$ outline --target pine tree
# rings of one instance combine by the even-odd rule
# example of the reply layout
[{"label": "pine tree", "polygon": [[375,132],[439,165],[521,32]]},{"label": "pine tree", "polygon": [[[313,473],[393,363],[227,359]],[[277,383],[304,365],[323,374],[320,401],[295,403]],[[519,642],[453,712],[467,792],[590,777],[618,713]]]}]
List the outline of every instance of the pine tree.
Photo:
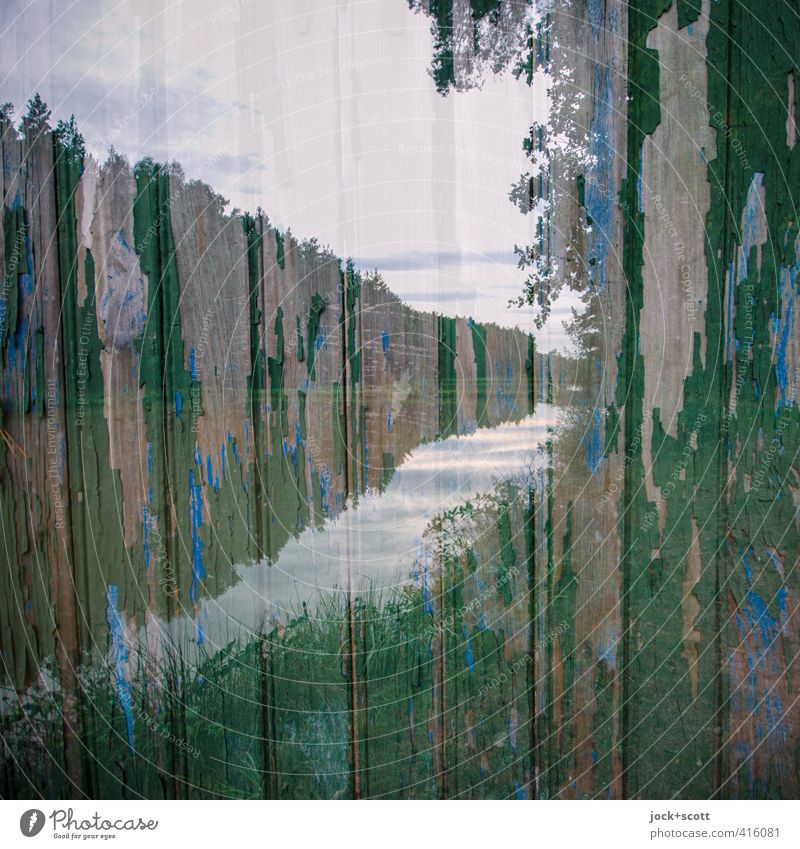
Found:
[{"label": "pine tree", "polygon": [[37,92],[28,102],[28,110],[22,121],[19,129],[23,136],[30,140],[34,140],[42,131],[48,131],[50,127],[49,122],[51,114],[49,109]]}]

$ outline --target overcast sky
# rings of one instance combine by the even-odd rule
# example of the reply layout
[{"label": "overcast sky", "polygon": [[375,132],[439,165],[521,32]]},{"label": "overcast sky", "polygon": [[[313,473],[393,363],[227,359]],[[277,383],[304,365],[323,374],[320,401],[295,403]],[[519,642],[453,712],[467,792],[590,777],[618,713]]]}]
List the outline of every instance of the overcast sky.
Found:
[{"label": "overcast sky", "polygon": [[[533,219],[522,215],[507,198],[510,187],[527,167],[521,144],[533,120],[546,121],[547,103],[544,84],[529,87],[509,74],[487,80],[482,89],[439,96],[428,73],[433,49],[429,18],[411,12],[404,0],[161,0],[5,0],[0,33],[0,99],[15,102],[18,116],[25,101],[38,90],[58,119],[75,114],[91,152],[103,158],[110,144],[134,160],[145,156],[181,162],[188,177],[201,177],[239,209],[263,208],[273,222],[300,237],[313,237],[365,268],[377,267],[393,290],[414,306],[532,328],[530,313],[506,305],[521,289],[525,273],[517,269],[512,246],[529,242]],[[544,348],[563,344],[559,310],[539,340]]]}]

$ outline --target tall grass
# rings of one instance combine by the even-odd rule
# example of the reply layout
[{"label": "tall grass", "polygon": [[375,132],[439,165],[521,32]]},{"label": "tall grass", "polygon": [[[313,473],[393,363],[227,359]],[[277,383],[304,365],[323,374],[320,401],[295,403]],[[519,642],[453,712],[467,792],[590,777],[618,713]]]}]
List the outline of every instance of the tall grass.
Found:
[{"label": "tall grass", "polygon": [[[380,594],[373,590],[351,598],[341,593],[324,594],[311,612],[305,605],[286,623],[274,623],[239,636],[210,656],[204,647],[162,640],[157,660],[141,646],[130,653],[126,690],[122,691],[107,658],[97,659],[79,675],[85,786],[93,798],[307,798],[471,796],[497,798],[525,794],[533,781],[529,740],[529,632],[524,543],[497,544],[498,512],[493,509],[467,517],[471,538],[477,533],[484,543],[440,546],[441,561],[427,582]],[[66,798],[72,794],[64,766],[60,696],[55,671],[47,670],[40,685],[23,697],[5,690],[2,730],[6,767],[0,776],[3,796]],[[434,533],[457,538],[456,528],[439,521]]]}]

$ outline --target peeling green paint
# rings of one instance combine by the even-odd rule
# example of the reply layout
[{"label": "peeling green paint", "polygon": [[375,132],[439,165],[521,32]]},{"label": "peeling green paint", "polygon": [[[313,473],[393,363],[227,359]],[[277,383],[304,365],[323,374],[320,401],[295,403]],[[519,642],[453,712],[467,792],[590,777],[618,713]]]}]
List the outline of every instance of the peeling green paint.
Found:
[{"label": "peeling green paint", "polygon": [[310,380],[316,380],[316,374],[314,366],[316,351],[316,345],[319,334],[322,314],[326,307],[325,299],[318,293],[313,293],[311,300],[308,322],[308,334],[307,332],[309,350],[308,357],[308,372]]},{"label": "peeling green paint", "polygon": [[486,331],[485,327],[471,320],[472,339],[476,372],[476,420],[479,426],[485,426],[487,419],[486,414],[487,394],[486,396],[487,379],[486,356]]},{"label": "peeling green paint", "polygon": [[25,214],[22,204],[11,208],[3,206],[3,220],[5,255],[3,285],[3,295],[0,301],[3,309],[0,325],[0,346],[5,347],[7,336],[16,330],[18,317],[18,299],[19,275],[31,273],[28,261]]},{"label": "peeling green paint", "polygon": [[457,432],[457,380],[455,362],[457,349],[456,344],[456,324],[454,319],[444,316],[438,316],[438,363],[439,435],[443,438]]}]

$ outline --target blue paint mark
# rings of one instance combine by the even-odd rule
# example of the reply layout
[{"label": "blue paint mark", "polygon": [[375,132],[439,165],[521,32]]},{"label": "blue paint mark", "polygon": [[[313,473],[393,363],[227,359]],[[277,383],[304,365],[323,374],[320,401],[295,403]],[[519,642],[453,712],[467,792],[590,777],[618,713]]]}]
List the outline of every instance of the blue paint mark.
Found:
[{"label": "blue paint mark", "polygon": [[603,458],[602,431],[602,415],[599,408],[595,407],[592,417],[592,422],[587,435],[587,465],[591,473],[594,474]]},{"label": "blue paint mark", "polygon": [[793,399],[789,397],[789,378],[792,364],[788,362],[789,356],[789,345],[794,328],[795,314],[798,296],[797,291],[797,272],[800,267],[800,260],[795,264],[789,267],[780,266],[779,278],[780,318],[772,315],[772,327],[775,337],[776,376],[778,385],[779,399],[779,407],[791,407]]},{"label": "blue paint mark", "polygon": [[587,170],[585,190],[585,206],[591,229],[589,233],[590,279],[592,286],[598,291],[605,291],[606,273],[613,224],[614,208],[613,168],[614,156],[612,128],[613,108],[612,91],[609,71],[596,66],[593,72],[593,94],[595,106],[590,126],[590,166]]},{"label": "blue paint mark", "polygon": [[209,485],[213,484],[213,480],[214,480],[211,456],[207,454],[206,467],[206,472],[207,482]]},{"label": "blue paint mark", "polygon": [[746,204],[743,214],[742,242],[740,254],[740,264],[739,283],[747,278],[749,271],[749,257],[753,247],[755,246],[758,233],[758,214],[761,204],[759,192],[763,185],[764,173],[756,172],[753,176],[748,192]]},{"label": "blue paint mark", "polygon": [[606,642],[599,645],[598,650],[598,659],[604,660],[612,671],[616,668],[616,655],[617,637],[616,633],[612,633]]},{"label": "blue paint mark", "polygon": [[745,571],[745,575],[748,588],[749,588],[752,580],[752,569],[750,565],[746,555],[741,547],[739,547],[739,551],[741,560]]},{"label": "blue paint mark", "polygon": [[385,355],[388,351],[390,338],[388,333],[385,329],[382,334],[382,351]]},{"label": "blue paint mark", "polygon": [[780,587],[776,595],[778,608],[781,614],[782,618],[786,613],[786,604],[788,593],[787,589],[784,587]]},{"label": "blue paint mark", "polygon": [[175,395],[175,405],[176,415],[179,416],[181,415],[182,407],[182,397],[180,392],[176,390]]},{"label": "blue paint mark", "polygon": [[599,37],[604,12],[605,4],[602,0],[588,0],[588,17],[591,28],[595,38]]},{"label": "blue paint mark", "polygon": [[111,584],[107,588],[107,598],[106,619],[111,639],[110,653],[114,668],[114,675],[118,699],[124,715],[129,749],[134,753],[134,723],[133,719],[131,686],[125,677],[125,664],[130,657],[125,642],[124,625],[118,609],[119,591],[117,585]]},{"label": "blue paint mark", "polygon": [[143,537],[144,559],[146,569],[149,569],[150,565],[150,548],[149,544],[150,532],[148,510],[147,506],[143,505]]},{"label": "blue paint mark", "polygon": [[422,584],[423,596],[423,608],[426,614],[433,616],[432,596],[428,584],[428,570],[427,557],[423,562]]},{"label": "blue paint mark", "polygon": [[127,251],[131,253],[133,252],[126,239],[125,234],[123,229],[119,229],[117,233],[117,240],[120,245]]},{"label": "blue paint mark", "polygon": [[734,263],[731,261],[728,268],[727,303],[726,328],[725,327],[726,338],[726,343],[725,347],[727,362],[732,360],[739,345],[739,341],[735,339],[733,316],[734,304]]},{"label": "blue paint mark", "polygon": [[195,348],[191,347],[189,354],[189,359],[190,373],[193,380],[198,380],[197,372],[196,357]]},{"label": "blue paint mark", "polygon": [[[31,310],[29,306],[29,297],[33,292],[33,274],[29,273],[17,273],[18,301],[18,315],[16,328],[8,327],[8,333],[6,345],[6,353],[8,365],[5,382],[5,390],[8,397],[12,395],[10,379],[11,372],[18,370],[24,372],[27,368],[27,347],[26,343],[29,333],[29,317]],[[27,267],[33,270],[32,252],[30,238],[30,226],[26,226],[24,233]],[[19,192],[15,196],[13,209],[17,209],[20,205]],[[57,406],[60,406],[60,400],[57,400]]]},{"label": "blue paint mark", "polygon": [[643,166],[643,144],[641,144],[639,152],[639,167],[637,175],[637,193],[639,209],[640,211],[644,210],[643,176],[642,172]]},{"label": "blue paint mark", "polygon": [[204,545],[200,537],[200,531],[202,524],[202,485],[195,485],[194,471],[190,469],[189,474],[190,516],[192,539],[192,584],[190,590],[190,598],[193,604],[197,597],[198,582],[205,577],[202,552]]},{"label": "blue paint mark", "polygon": [[[775,675],[781,674],[781,663],[780,624],[769,612],[760,595],[751,588],[752,568],[744,552],[739,548],[747,584],[745,603],[736,613],[735,620],[741,646],[746,653],[747,663],[747,678],[731,697],[737,713],[745,712],[752,715],[755,725],[755,735],[758,741],[767,738],[768,751],[777,751],[787,743],[788,735],[779,695],[769,692],[769,680]],[[785,609],[786,590],[782,588],[778,594],[778,603],[781,610]],[[766,678],[759,676],[759,672],[769,673]],[[746,760],[750,756],[745,752]]]},{"label": "blue paint mark", "polygon": [[319,475],[322,509],[324,513],[328,514],[330,510],[329,497],[329,493],[333,486],[334,478],[328,467],[324,464],[320,471]]},{"label": "blue paint mark", "polygon": [[766,546],[765,551],[782,579],[786,578],[785,577],[784,564],[777,550],[770,546]]}]

